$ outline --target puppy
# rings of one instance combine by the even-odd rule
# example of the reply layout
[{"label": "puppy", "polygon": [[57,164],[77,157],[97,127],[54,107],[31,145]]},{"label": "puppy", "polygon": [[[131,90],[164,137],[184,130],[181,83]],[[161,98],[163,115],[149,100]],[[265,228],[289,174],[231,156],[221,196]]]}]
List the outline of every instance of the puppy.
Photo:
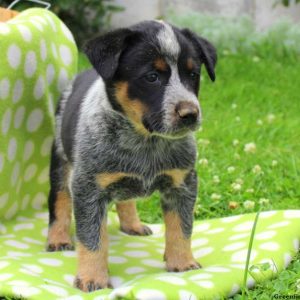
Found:
[{"label": "puppy", "polygon": [[161,21],[146,21],[125,29],[118,29],[88,42],[85,51],[94,68],[78,75],[64,93],[59,103],[56,114],[56,137],[53,144],[50,171],[51,187],[48,200],[50,217],[47,250],[56,251],[73,249],[70,234],[71,213],[73,205],[76,225],[78,261],[78,272],[74,285],[85,292],[109,287],[108,262],[107,207],[111,201],[115,201],[122,231],[134,235],[150,235],[152,230],[140,222],[133,199],[150,195],[157,189],[161,194],[161,204],[166,230],[165,258],[167,271],[182,271],[200,268],[200,264],[194,259],[191,249],[191,238],[193,219],[193,210],[197,192],[197,176],[194,168],[196,156],[196,145],[192,134],[199,126],[201,119],[201,112],[197,96],[200,82],[200,67],[204,64],[211,80],[215,79],[214,68],[217,60],[215,48],[207,41],[187,29],[181,30]]}]

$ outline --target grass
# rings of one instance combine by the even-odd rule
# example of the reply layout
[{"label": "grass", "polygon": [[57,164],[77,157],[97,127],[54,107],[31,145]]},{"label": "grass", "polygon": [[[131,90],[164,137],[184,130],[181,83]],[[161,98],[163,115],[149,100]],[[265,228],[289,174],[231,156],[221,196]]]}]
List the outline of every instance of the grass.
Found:
[{"label": "grass", "polygon": [[[200,100],[204,116],[201,130],[196,133],[198,148],[198,156],[196,168],[199,178],[199,190],[196,204],[195,219],[199,220],[265,210],[294,208],[299,209],[300,191],[299,187],[300,177],[300,86],[297,82],[300,76],[300,61],[293,57],[279,58],[271,54],[264,58],[247,54],[239,54],[221,53],[216,70],[217,79],[215,83],[210,82],[203,67],[202,74]],[[287,270],[280,273],[277,279],[266,281],[251,291],[246,291],[248,299],[268,299],[277,292],[288,294],[296,292],[295,283],[299,277],[300,267],[300,261],[298,256]],[[146,200],[138,202],[138,206],[141,218],[144,222],[153,223],[162,221],[158,193]],[[80,59],[80,69],[84,69],[88,64],[81,54]],[[241,299],[242,295],[236,295],[233,299]]]}]

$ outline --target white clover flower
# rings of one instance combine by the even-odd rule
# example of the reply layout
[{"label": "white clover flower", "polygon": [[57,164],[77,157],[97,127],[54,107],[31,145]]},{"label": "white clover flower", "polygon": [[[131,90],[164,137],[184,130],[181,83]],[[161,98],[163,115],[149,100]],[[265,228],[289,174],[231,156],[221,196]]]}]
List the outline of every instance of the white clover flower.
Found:
[{"label": "white clover flower", "polygon": [[238,177],[235,181],[235,183],[237,183],[241,185],[244,183],[243,179],[239,178]]},{"label": "white clover flower", "polygon": [[274,167],[278,165],[278,161],[276,160],[272,160],[271,166],[272,165]]},{"label": "white clover flower", "polygon": [[261,174],[262,173],[262,169],[261,169],[260,165],[255,165],[252,170],[253,173],[256,174]]},{"label": "white clover flower", "polygon": [[249,210],[254,208],[255,204],[255,202],[250,200],[245,200],[243,204],[244,208]]},{"label": "white clover flower", "polygon": [[238,153],[234,153],[234,157],[235,159],[240,160],[241,157],[240,156]]},{"label": "white clover flower", "polygon": [[275,120],[275,115],[273,114],[268,114],[267,116],[267,120],[270,124],[271,123]]},{"label": "white clover flower", "polygon": [[254,193],[254,189],[252,188],[248,188],[247,190],[246,188],[246,193]]},{"label": "white clover flower", "polygon": [[217,184],[221,182],[220,181],[219,176],[215,175],[213,177],[213,182]]},{"label": "white clover flower", "polygon": [[229,173],[233,173],[235,171],[235,167],[233,166],[231,166],[227,168],[227,172]]},{"label": "white clover flower", "polygon": [[231,188],[235,191],[240,191],[242,187],[241,184],[235,182],[231,184]]},{"label": "white clover flower", "polygon": [[245,152],[248,153],[255,153],[256,151],[256,144],[253,142],[245,144],[244,149]]},{"label": "white clover flower", "polygon": [[233,145],[234,146],[240,145],[239,144],[239,140],[238,139],[234,139],[232,143]]},{"label": "white clover flower", "polygon": [[263,121],[260,119],[259,118],[256,122],[257,125],[262,126],[263,125]]},{"label": "white clover flower", "polygon": [[208,164],[208,160],[205,158],[203,158],[198,161],[200,165],[205,166],[209,165]]},{"label": "white clover flower", "polygon": [[258,63],[260,60],[261,59],[257,56],[255,56],[252,58],[253,62]]},{"label": "white clover flower", "polygon": [[216,193],[214,193],[211,195],[211,199],[214,200],[220,200],[221,199],[221,195]]},{"label": "white clover flower", "polygon": [[269,204],[270,200],[266,198],[260,198],[259,201],[260,206],[261,205],[265,205]]},{"label": "white clover flower", "polygon": [[240,122],[241,120],[242,119],[238,116],[236,116],[235,120],[236,122]]},{"label": "white clover flower", "polygon": [[237,104],[236,103],[232,103],[231,107],[232,109],[236,109],[237,108]]}]

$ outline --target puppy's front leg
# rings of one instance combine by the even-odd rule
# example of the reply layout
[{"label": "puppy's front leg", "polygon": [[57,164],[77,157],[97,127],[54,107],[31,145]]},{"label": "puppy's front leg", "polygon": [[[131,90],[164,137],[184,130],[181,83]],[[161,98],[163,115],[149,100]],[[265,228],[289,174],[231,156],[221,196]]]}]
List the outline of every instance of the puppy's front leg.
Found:
[{"label": "puppy's front leg", "polygon": [[107,199],[105,193],[99,189],[94,178],[89,178],[82,175],[81,173],[79,178],[74,177],[72,184],[72,194],[74,201],[74,210],[76,226],[76,233],[78,241],[77,249],[78,257],[78,272],[74,284],[78,288],[86,292],[90,292],[99,289],[107,287],[109,282],[108,273],[108,243],[106,215],[107,215]]},{"label": "puppy's front leg", "polygon": [[191,238],[193,222],[193,210],[196,198],[197,190],[197,179],[195,171],[191,171],[180,185],[173,185],[172,187],[165,190],[162,195],[162,206],[166,230],[166,242],[164,258],[166,262],[167,270],[171,272],[178,272],[201,268],[200,264],[194,259],[191,249]]}]

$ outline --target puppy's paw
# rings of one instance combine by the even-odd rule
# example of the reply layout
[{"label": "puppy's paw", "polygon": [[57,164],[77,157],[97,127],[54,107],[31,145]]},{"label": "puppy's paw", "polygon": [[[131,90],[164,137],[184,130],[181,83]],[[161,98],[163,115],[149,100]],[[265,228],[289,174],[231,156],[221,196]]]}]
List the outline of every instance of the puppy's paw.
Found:
[{"label": "puppy's paw", "polygon": [[85,292],[92,292],[101,289],[107,288],[111,288],[111,286],[109,282],[108,277],[102,276],[104,277],[99,276],[98,278],[86,278],[84,279],[77,275],[74,281],[74,286],[79,289]]},{"label": "puppy's paw", "polygon": [[147,236],[152,234],[153,233],[151,229],[148,226],[144,225],[140,224],[142,225],[131,227],[133,228],[121,227],[121,231],[130,235]]},{"label": "puppy's paw", "polygon": [[50,252],[63,251],[69,251],[74,250],[74,247],[71,242],[60,242],[56,243],[48,243],[46,247],[46,251]]},{"label": "puppy's paw", "polygon": [[198,262],[193,259],[194,260],[180,261],[167,261],[166,264],[166,268],[168,272],[182,272],[192,270],[200,269],[201,267],[201,266]]}]

